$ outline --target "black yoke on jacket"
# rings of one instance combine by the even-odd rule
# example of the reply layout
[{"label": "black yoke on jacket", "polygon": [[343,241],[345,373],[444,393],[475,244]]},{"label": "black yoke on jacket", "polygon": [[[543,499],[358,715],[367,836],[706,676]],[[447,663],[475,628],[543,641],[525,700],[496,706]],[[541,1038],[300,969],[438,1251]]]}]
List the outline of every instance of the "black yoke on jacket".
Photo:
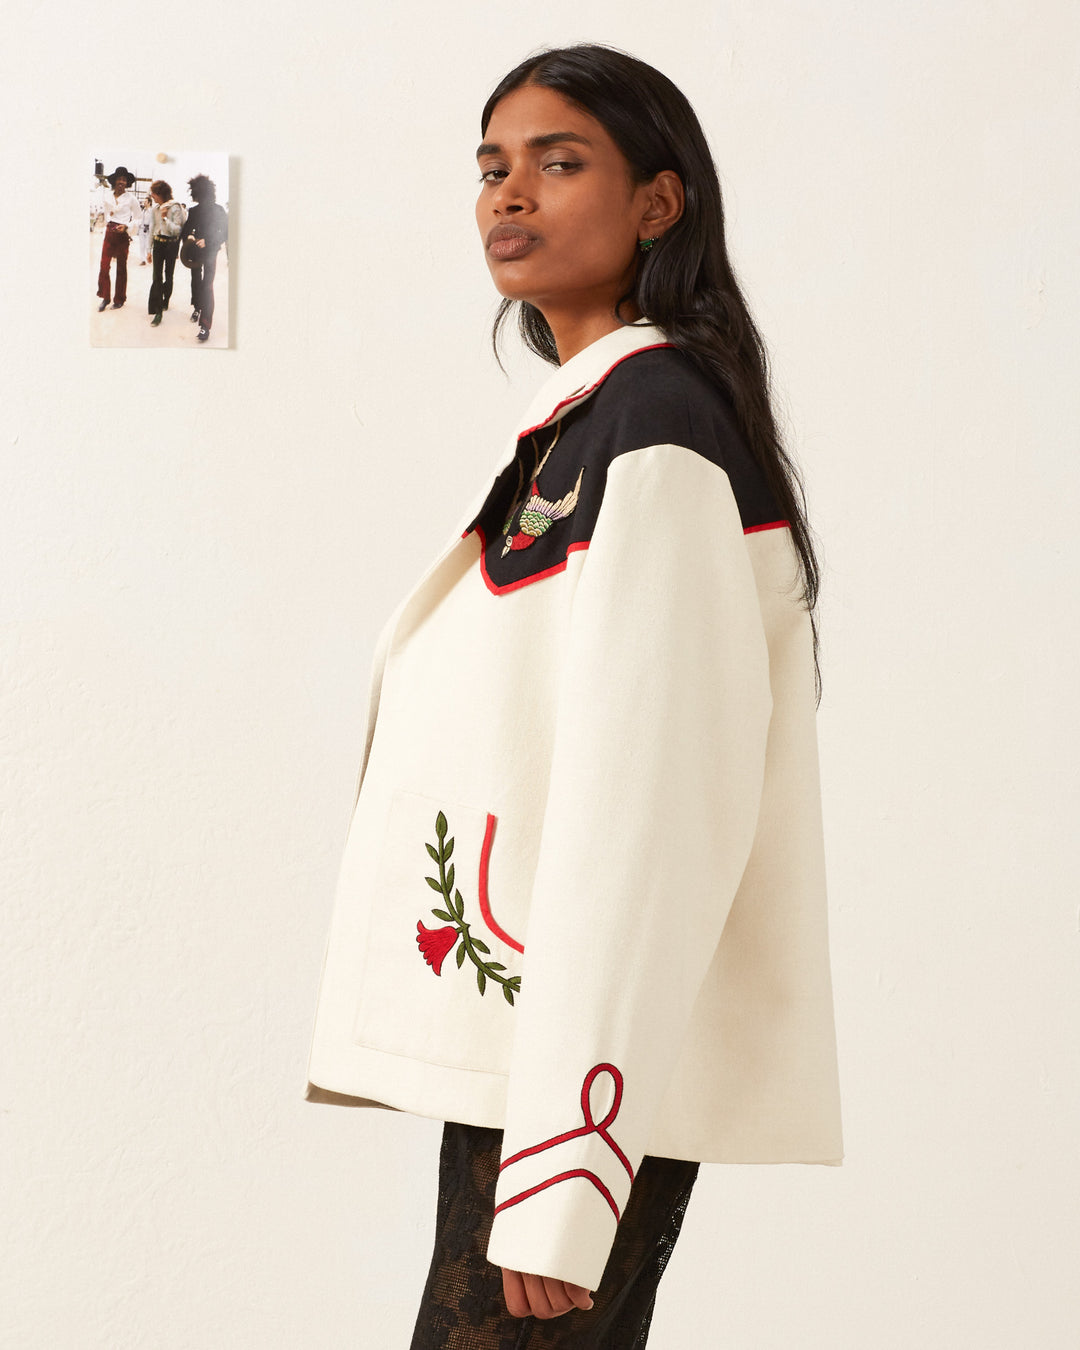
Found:
[{"label": "black yoke on jacket", "polygon": [[593,394],[557,422],[520,437],[515,457],[496,479],[482,509],[465,534],[476,528],[483,546],[483,570],[489,589],[496,592],[514,589],[562,569],[571,551],[588,547],[603,501],[608,467],[617,456],[655,445],[678,445],[698,453],[727,472],[745,531],[780,522],[781,513],[760,467],[753,458],[738,426],[730,398],[674,347],[644,350],[616,364]]}]

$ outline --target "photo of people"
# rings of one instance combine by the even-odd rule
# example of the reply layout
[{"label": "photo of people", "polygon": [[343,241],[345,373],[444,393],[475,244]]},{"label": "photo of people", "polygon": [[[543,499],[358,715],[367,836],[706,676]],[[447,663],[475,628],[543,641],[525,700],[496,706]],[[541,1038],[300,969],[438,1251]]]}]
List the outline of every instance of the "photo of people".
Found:
[{"label": "photo of people", "polygon": [[116,149],[92,155],[90,189],[90,344],[99,347],[229,347],[229,189],[228,156],[225,152],[152,152]]}]

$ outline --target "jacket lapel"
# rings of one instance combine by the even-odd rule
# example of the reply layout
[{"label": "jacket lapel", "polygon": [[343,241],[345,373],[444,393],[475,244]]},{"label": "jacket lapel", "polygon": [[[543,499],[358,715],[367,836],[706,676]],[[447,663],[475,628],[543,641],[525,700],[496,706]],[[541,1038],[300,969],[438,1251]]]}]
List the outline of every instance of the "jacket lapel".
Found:
[{"label": "jacket lapel", "polygon": [[513,458],[520,438],[553,423],[592,395],[615,365],[637,352],[655,347],[672,345],[659,328],[645,324],[634,324],[621,327],[595,341],[553,372],[531,401],[481,488],[457,524],[453,533],[398,607],[393,625],[395,629],[424,589],[427,581],[463,540],[465,532],[480,512],[496,478]]},{"label": "jacket lapel", "polygon": [[536,394],[517,423],[502,452],[435,564],[460,540],[462,533],[473,521],[486,500],[494,481],[512,459],[521,438],[555,422],[594,393],[607,375],[620,361],[639,351],[654,347],[671,345],[659,329],[651,325],[633,324],[617,329],[594,342],[552,373]]}]

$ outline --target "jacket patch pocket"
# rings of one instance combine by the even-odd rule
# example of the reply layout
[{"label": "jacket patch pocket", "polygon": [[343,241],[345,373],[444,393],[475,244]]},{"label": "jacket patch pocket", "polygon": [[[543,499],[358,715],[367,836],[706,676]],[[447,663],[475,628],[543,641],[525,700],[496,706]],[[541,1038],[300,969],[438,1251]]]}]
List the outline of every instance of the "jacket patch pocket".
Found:
[{"label": "jacket patch pocket", "polygon": [[400,791],[391,799],[381,855],[375,865],[375,880],[354,1037],[357,1043],[387,1052],[449,1066],[501,1071],[508,1065],[514,1026],[514,1006],[520,993],[522,944],[496,922],[488,889],[488,865],[495,843],[496,817],[480,808]]}]

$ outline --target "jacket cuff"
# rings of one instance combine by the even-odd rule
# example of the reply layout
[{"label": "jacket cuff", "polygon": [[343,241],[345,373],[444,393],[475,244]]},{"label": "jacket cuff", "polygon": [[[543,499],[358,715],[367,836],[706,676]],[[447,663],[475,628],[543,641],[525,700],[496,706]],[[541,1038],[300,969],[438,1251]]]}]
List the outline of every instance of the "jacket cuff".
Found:
[{"label": "jacket cuff", "polygon": [[[505,1268],[565,1280],[594,1291],[599,1285],[632,1184],[635,1169],[611,1133],[622,1099],[622,1076],[614,1064],[596,1064],[586,1076],[580,1093],[583,1122],[552,1138],[522,1148],[503,1157],[495,1198],[495,1215],[487,1250],[488,1260]],[[615,1087],[607,1113],[594,1117],[589,1097],[595,1081],[606,1075]]]}]

